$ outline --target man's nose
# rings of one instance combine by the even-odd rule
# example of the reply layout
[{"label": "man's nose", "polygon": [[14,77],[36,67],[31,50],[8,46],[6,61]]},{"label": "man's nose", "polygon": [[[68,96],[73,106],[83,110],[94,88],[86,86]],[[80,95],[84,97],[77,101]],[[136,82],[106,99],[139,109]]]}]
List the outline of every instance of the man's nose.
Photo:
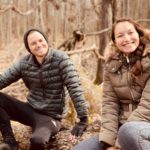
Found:
[{"label": "man's nose", "polygon": [[39,43],[38,41],[36,44],[37,47],[40,47],[41,45],[40,41]]}]

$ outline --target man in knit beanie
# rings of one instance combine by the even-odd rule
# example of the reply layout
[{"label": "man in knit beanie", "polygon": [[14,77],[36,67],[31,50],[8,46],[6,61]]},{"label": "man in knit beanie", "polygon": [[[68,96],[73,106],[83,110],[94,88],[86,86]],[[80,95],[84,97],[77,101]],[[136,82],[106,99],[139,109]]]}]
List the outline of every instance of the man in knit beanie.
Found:
[{"label": "man in knit beanie", "polygon": [[68,92],[70,96],[76,110],[78,117],[80,121],[76,123],[71,132],[72,137],[81,136],[83,132],[86,128],[88,123],[88,111],[82,87],[80,81],[79,76],[72,62],[68,56],[62,51],[49,48],[48,43],[48,39],[43,32],[37,29],[29,29],[24,36],[24,40],[25,48],[30,52],[21,58],[3,73],[0,76],[0,90],[6,87],[17,80],[22,79],[29,91],[26,102],[17,99],[4,93],[0,92],[0,130],[4,139],[4,143],[0,145],[0,150],[19,150],[18,142],[16,140],[11,127],[10,120],[14,120],[31,127],[33,132],[30,141],[30,150],[45,150],[49,144],[48,143],[52,136],[56,134],[60,130],[61,126],[61,119],[65,117],[67,113]]}]

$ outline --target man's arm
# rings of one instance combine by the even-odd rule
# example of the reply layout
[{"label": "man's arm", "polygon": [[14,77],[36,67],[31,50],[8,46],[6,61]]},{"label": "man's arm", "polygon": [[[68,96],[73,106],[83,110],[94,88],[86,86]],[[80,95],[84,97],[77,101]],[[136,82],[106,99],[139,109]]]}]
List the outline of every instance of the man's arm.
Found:
[{"label": "man's arm", "polygon": [[72,130],[71,133],[76,136],[81,136],[83,132],[86,128],[88,123],[88,112],[87,103],[85,99],[83,90],[81,86],[79,75],[75,68],[73,63],[67,55],[66,58],[62,60],[60,64],[61,68],[62,75],[64,82],[64,83],[66,86],[72,101],[76,110],[77,114],[77,115],[80,120],[75,126]]}]

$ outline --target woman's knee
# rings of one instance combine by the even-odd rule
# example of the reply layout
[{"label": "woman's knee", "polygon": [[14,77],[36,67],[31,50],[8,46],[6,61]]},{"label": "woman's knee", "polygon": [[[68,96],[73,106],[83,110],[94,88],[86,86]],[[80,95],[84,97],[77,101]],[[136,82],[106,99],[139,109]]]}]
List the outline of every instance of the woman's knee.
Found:
[{"label": "woman's knee", "polygon": [[142,147],[147,147],[147,145],[150,146],[149,138],[150,134],[149,129],[150,131],[150,125],[148,123],[144,122],[132,121],[134,122],[130,122],[126,123],[120,127],[118,134],[118,140],[120,144],[123,149],[124,150],[124,149],[129,150],[133,148],[133,147],[137,150],[142,149]]},{"label": "woman's knee", "polygon": [[74,147],[73,148],[72,150],[101,150],[100,146],[100,142],[99,141],[98,136],[94,136],[96,137],[92,137],[83,141],[82,141]]},{"label": "woman's knee", "polygon": [[128,122],[130,123],[126,123],[120,127],[118,134],[119,142],[126,140],[125,139],[129,141],[131,141],[136,140],[137,136],[138,128],[136,124],[136,122]]}]

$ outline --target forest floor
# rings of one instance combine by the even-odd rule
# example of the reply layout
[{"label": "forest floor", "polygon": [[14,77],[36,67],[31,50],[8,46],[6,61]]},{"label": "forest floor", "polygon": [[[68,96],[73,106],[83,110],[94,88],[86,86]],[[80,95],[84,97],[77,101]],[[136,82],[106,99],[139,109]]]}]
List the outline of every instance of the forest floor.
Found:
[{"label": "forest floor", "polygon": [[[89,125],[87,129],[81,137],[79,137],[76,143],[73,143],[69,142],[67,136],[68,138],[70,134],[70,130],[71,130],[73,126],[70,122],[69,120],[65,119],[62,122],[62,129],[53,139],[50,150],[71,150],[72,146],[76,144],[82,140],[87,138],[96,134],[98,134],[100,127],[100,118],[99,114],[95,114],[95,119]],[[15,44],[11,44],[1,49],[0,50],[0,73],[10,66],[19,56],[22,53],[23,45],[20,45],[18,41],[15,42]],[[21,150],[27,150],[27,148],[29,144],[29,139],[31,134],[30,129],[27,128],[18,123],[14,123],[13,125],[13,129],[15,133],[19,137],[16,137],[20,143]],[[24,101],[27,93],[27,90],[24,85],[23,82],[19,80],[18,82],[14,83],[6,88],[1,91],[3,91],[19,99]],[[28,131],[29,133],[26,132]]]}]

